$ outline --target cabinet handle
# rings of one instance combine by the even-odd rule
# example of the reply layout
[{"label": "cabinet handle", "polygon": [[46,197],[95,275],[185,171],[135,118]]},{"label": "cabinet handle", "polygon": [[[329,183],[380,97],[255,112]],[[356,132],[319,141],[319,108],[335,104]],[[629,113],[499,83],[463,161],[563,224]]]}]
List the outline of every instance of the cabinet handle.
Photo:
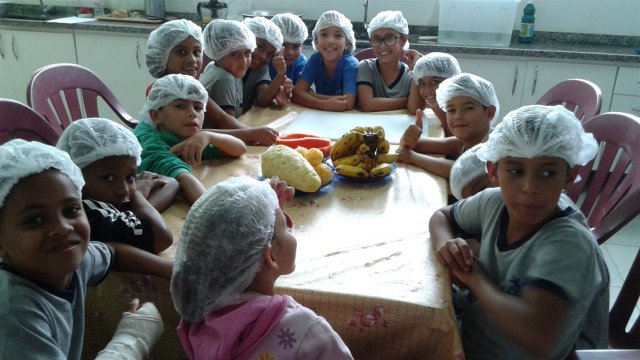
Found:
[{"label": "cabinet handle", "polygon": [[640,108],[635,108],[633,107],[630,109],[636,112],[640,112]]},{"label": "cabinet handle", "polygon": [[518,77],[518,67],[516,64],[515,68],[513,84],[512,89],[512,95],[516,94],[515,93]]},{"label": "cabinet handle", "polygon": [[135,51],[136,53],[136,60],[139,70],[141,67],[141,66],[139,58],[139,50],[140,46],[139,42],[136,42],[136,47]]},{"label": "cabinet handle", "polygon": [[18,54],[16,50],[16,42],[15,35],[12,35],[12,49],[14,56],[16,60],[19,60],[19,58]]},{"label": "cabinet handle", "polygon": [[3,48],[2,44],[3,46],[2,34],[0,34],[0,58],[4,59],[4,52]]},{"label": "cabinet handle", "polygon": [[538,70],[538,66],[536,66],[534,70],[534,77],[532,89],[531,95],[533,96],[535,92],[537,85]]}]

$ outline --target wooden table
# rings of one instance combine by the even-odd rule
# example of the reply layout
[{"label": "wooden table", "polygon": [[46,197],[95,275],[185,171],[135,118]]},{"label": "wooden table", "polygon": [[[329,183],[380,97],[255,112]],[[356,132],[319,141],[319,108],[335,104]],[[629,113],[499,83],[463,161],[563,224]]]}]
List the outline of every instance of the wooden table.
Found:
[{"label": "wooden table", "polygon": [[[337,179],[317,194],[297,194],[285,209],[294,221],[294,232],[298,241],[297,266],[294,273],[280,278],[276,284],[278,292],[288,294],[326,318],[349,346],[356,359],[441,359],[462,358],[462,352],[451,303],[449,273],[435,262],[433,250],[428,239],[428,221],[432,213],[446,203],[446,182],[413,166],[398,164],[395,174],[379,182],[361,183]],[[111,273],[104,283],[89,292],[87,304],[87,333],[85,339],[86,354],[92,354],[109,340],[122,310],[133,296],[156,303],[165,321],[165,334],[153,353],[156,357],[169,359],[184,358],[175,330],[179,319],[173,307],[168,290],[168,280],[128,274]],[[266,147],[249,147],[248,153],[238,159],[219,159],[210,161],[195,169],[194,173],[208,187],[234,175],[256,178],[260,175],[260,155]],[[289,110],[254,109],[241,119],[251,126],[272,124],[282,131],[303,108],[292,106]],[[162,214],[174,234],[175,244],[162,254],[173,259],[188,206],[184,203],[177,203]]]}]

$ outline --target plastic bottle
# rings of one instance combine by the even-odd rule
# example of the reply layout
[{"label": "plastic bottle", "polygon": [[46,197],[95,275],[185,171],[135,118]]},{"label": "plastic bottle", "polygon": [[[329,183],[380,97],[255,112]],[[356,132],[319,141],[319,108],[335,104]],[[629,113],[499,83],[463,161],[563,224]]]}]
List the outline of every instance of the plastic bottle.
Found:
[{"label": "plastic bottle", "polygon": [[94,3],[94,16],[101,16],[105,14],[104,11],[103,5],[101,0],[96,0],[92,3]]},{"label": "plastic bottle", "polygon": [[521,43],[531,43],[534,36],[535,8],[532,0],[529,0],[527,4],[524,9],[524,14],[521,20],[521,25],[518,40]]}]

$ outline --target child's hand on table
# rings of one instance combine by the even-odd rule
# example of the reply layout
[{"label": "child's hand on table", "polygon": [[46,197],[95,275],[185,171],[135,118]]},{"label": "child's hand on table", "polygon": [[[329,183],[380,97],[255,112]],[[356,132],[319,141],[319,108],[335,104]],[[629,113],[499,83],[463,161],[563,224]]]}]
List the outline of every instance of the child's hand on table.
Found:
[{"label": "child's hand on table", "polygon": [[460,277],[459,272],[460,273],[473,271],[474,263],[473,253],[466,240],[459,238],[458,238],[448,240],[436,250],[436,258],[439,263],[454,272],[459,279]]},{"label": "child's hand on table", "polygon": [[416,119],[415,124],[411,124],[405,131],[402,136],[400,140],[400,148],[414,149],[418,144],[418,143],[423,131],[423,111],[418,109],[416,112]]},{"label": "child's hand on table", "polygon": [[190,165],[193,166],[199,165],[201,162],[202,153],[205,147],[210,144],[210,133],[201,131],[196,134],[189,137],[171,148],[170,151],[177,155]]},{"label": "child's hand on table", "polygon": [[137,174],[135,182],[136,187],[136,191],[142,194],[144,198],[148,198],[150,193],[155,189],[159,188],[163,186],[167,183],[165,179],[161,178],[158,174],[152,172],[144,171],[138,174]]},{"label": "child's hand on table", "polygon": [[254,145],[269,146],[275,144],[276,141],[279,135],[279,132],[271,128],[267,127],[258,127],[249,129],[251,133],[247,142],[250,145]]}]

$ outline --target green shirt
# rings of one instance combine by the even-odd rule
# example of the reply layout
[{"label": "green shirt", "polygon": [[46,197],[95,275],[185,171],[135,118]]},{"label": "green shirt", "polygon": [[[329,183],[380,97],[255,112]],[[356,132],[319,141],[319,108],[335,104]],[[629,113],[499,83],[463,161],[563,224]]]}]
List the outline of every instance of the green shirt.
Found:
[{"label": "green shirt", "polygon": [[[180,174],[186,172],[192,173],[192,168],[181,158],[170,151],[171,147],[183,141],[179,137],[171,133],[156,129],[144,122],[140,122],[136,127],[134,131],[143,149],[141,156],[142,160],[137,172],[148,171],[175,178]],[[211,145],[207,145],[203,151],[202,156],[203,160],[215,158],[219,156],[219,150]]]}]

